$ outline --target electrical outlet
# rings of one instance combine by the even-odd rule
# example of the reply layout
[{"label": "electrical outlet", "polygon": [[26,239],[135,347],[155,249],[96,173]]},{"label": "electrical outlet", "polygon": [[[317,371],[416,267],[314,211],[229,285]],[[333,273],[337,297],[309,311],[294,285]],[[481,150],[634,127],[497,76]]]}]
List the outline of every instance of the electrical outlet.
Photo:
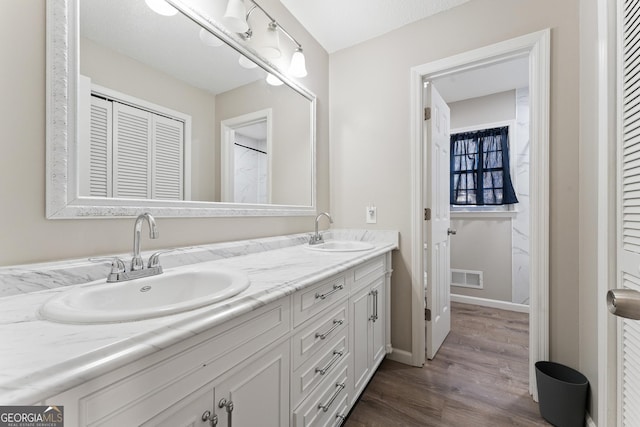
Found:
[{"label": "electrical outlet", "polygon": [[369,206],[367,207],[366,208],[366,223],[373,224],[377,223],[377,208],[374,206]]}]

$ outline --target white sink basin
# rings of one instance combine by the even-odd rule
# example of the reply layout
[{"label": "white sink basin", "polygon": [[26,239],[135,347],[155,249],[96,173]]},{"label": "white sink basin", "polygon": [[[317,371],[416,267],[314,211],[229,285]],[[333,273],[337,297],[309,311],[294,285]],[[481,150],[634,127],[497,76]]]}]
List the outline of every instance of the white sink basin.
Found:
[{"label": "white sink basin", "polygon": [[373,249],[374,245],[368,242],[358,241],[327,241],[323,243],[315,245],[307,245],[307,248],[311,250],[323,251],[332,252],[342,252],[365,251]]},{"label": "white sink basin", "polygon": [[40,314],[47,319],[68,323],[99,323],[133,321],[168,315],[190,310],[216,303],[236,295],[246,289],[251,283],[244,272],[204,263],[199,265],[188,266],[169,270],[159,275],[115,283],[107,283],[103,280],[82,285],[48,300],[40,309]]}]

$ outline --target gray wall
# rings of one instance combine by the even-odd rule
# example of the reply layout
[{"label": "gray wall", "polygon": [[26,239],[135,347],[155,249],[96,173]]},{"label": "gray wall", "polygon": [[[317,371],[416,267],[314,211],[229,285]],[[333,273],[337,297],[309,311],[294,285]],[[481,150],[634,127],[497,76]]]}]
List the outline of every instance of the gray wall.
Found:
[{"label": "gray wall", "polygon": [[[576,154],[578,150],[579,2],[575,0],[558,2],[550,0],[474,0],[456,8],[406,26],[377,38],[332,54],[330,64],[331,130],[331,207],[338,227],[394,228],[401,230],[400,252],[395,254],[391,298],[393,346],[406,351],[423,351],[411,348],[411,302],[413,297],[410,277],[411,229],[411,186],[409,72],[411,67],[547,28],[551,28],[551,64],[550,183],[550,351],[552,359],[575,367],[579,366],[579,309],[574,297],[578,294],[578,165]],[[378,208],[378,224],[364,224],[363,208],[372,201]],[[486,24],[499,21],[499,25]]]},{"label": "gray wall", "polygon": [[[309,205],[312,186],[311,173],[311,164],[312,160],[309,137],[310,133],[308,116],[310,110],[309,101],[296,92],[284,86],[270,86],[263,79],[220,94],[216,98],[216,158],[221,158],[221,134],[220,123],[225,120],[268,108],[272,108],[272,134],[273,140],[271,177],[272,181],[272,204],[296,204]],[[222,183],[221,175],[217,174],[217,181]]]}]

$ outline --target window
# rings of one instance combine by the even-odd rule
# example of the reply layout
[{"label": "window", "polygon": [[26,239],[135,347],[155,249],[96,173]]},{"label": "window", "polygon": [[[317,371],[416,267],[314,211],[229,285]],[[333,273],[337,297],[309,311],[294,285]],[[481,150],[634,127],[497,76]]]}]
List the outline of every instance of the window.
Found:
[{"label": "window", "polygon": [[451,134],[450,204],[456,206],[491,206],[508,205],[518,203],[512,183],[510,174],[509,159],[508,126],[474,131]]}]

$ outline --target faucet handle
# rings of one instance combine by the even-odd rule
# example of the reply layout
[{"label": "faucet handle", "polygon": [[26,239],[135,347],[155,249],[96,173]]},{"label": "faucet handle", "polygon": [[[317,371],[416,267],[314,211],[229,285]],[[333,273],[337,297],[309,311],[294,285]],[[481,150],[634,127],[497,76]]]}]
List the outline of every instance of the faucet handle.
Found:
[{"label": "faucet handle", "polygon": [[111,262],[111,273],[114,274],[122,273],[126,271],[126,267],[124,261],[118,257],[92,257],[87,259],[92,262]]},{"label": "faucet handle", "polygon": [[159,259],[160,255],[171,252],[172,252],[178,249],[173,248],[175,249],[170,249],[160,250],[154,253],[149,257],[148,264],[148,268],[152,268],[160,266],[159,265]]}]

